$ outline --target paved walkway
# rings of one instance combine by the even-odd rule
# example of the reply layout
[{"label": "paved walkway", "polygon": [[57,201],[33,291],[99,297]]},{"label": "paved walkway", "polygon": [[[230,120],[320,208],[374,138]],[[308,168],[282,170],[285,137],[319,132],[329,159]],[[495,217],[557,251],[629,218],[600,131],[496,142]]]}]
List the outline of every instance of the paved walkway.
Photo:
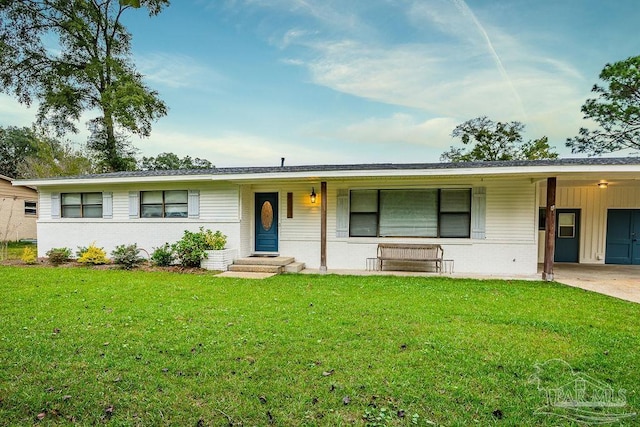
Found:
[{"label": "paved walkway", "polygon": [[634,302],[640,303],[640,266],[610,265],[568,264],[555,264],[554,269],[554,275],[555,281],[571,286],[577,287]]}]

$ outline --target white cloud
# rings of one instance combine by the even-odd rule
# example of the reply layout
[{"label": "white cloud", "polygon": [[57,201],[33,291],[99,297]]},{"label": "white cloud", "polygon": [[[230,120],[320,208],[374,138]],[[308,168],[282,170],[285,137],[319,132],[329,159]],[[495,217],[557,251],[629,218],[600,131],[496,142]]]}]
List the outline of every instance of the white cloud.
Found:
[{"label": "white cloud", "polygon": [[[157,52],[153,53],[136,55],[136,62],[145,79],[151,83],[172,88],[201,87],[215,88],[217,84],[225,81],[225,78],[217,72],[201,64],[193,58],[187,55],[163,52]],[[203,84],[206,80],[207,84]]]},{"label": "white cloud", "polygon": [[280,158],[285,156],[287,165],[330,162],[334,157],[322,147],[316,149],[293,143],[284,142],[264,137],[236,132],[230,132],[217,136],[206,136],[175,131],[154,130],[148,141],[135,144],[145,156],[156,155],[162,152],[172,152],[181,157],[186,156],[197,157],[210,160],[216,167],[241,166],[276,166],[280,164]]},{"label": "white cloud", "polygon": [[453,129],[458,123],[452,118],[435,118],[422,121],[416,120],[411,114],[397,113],[389,117],[380,118],[374,117],[340,128],[328,134],[332,136],[344,140],[364,143],[396,145],[402,143],[434,148],[448,147],[452,142],[450,134]]},{"label": "white cloud", "polygon": [[[422,36],[413,37],[414,43],[391,43],[383,37],[365,37],[345,24],[341,37],[320,32],[313,34],[294,31],[295,37],[285,37],[287,46],[306,48],[307,55],[287,59],[285,63],[305,67],[309,71],[312,82],[339,92],[382,103],[418,109],[431,116],[455,118],[458,123],[477,116],[486,115],[495,120],[520,120],[531,129],[541,130],[534,138],[543,134],[560,141],[574,134],[582,123],[580,107],[586,97],[584,77],[577,68],[560,58],[553,58],[522,42],[524,38],[521,31],[519,40],[509,34],[505,29],[490,22],[482,22],[463,0],[415,1],[404,10],[406,19]],[[338,6],[328,1],[323,8],[324,14],[317,15],[323,24],[331,14],[324,9]],[[415,123],[406,122],[405,138],[411,133]],[[402,140],[400,128],[404,125],[396,120],[397,129],[394,134]],[[296,4],[301,2],[283,1],[278,3]],[[363,28],[362,20],[354,18]]]}]

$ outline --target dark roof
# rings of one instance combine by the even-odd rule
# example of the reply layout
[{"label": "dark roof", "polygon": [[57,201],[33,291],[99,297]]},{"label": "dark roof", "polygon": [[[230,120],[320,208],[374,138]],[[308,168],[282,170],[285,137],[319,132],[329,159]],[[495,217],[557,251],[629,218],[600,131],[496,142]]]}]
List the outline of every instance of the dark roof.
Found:
[{"label": "dark roof", "polygon": [[571,158],[547,160],[488,161],[478,162],[438,163],[405,163],[401,164],[387,163],[353,164],[319,165],[253,167],[234,167],[203,169],[174,170],[134,171],[115,172],[99,174],[90,174],[75,176],[65,176],[50,178],[46,180],[71,179],[116,178],[141,177],[172,176],[207,175],[232,175],[282,173],[311,172],[344,171],[402,170],[431,170],[477,168],[516,167],[555,166],[590,165],[640,165],[640,157],[623,157],[619,158]]}]

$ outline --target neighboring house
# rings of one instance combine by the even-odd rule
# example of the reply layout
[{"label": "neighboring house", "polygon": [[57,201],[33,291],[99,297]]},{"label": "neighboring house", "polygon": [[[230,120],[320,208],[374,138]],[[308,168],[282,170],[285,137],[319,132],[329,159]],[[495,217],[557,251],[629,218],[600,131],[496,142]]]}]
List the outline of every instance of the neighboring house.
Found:
[{"label": "neighboring house", "polygon": [[12,185],[13,179],[0,174],[0,241],[15,241],[23,239],[36,239],[36,233],[37,207],[38,193],[33,187],[17,187]]},{"label": "neighboring house", "polygon": [[[255,253],[291,255],[311,268],[325,267],[329,269],[364,269],[368,258],[375,257],[378,242],[438,243],[443,246],[446,259],[455,260],[455,272],[495,274],[536,274],[544,231],[539,231],[539,207],[545,205],[547,179],[557,177],[558,232],[556,258],[560,261],[595,263],[640,263],[640,250],[636,237],[640,227],[640,158],[599,158],[532,161],[420,164],[382,164],[232,168],[183,171],[124,172],[61,178],[17,181],[14,185],[37,186],[40,194],[39,255],[43,256],[50,248],[85,246],[93,242],[110,252],[117,245],[135,243],[150,251],[164,243],[179,241],[185,229],[196,231],[201,226],[228,234],[228,247],[235,249],[241,257]],[[607,183],[607,188],[597,188],[600,182]]]}]

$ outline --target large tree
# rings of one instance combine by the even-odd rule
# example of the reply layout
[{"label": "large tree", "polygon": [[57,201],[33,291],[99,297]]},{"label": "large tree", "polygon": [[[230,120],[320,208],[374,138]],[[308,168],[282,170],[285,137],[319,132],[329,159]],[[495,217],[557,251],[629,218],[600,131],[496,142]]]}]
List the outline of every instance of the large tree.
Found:
[{"label": "large tree", "polygon": [[197,158],[193,159],[189,156],[185,156],[184,158],[180,158],[174,153],[168,153],[164,152],[155,157],[143,157],[139,166],[141,170],[169,170],[192,169],[208,169],[214,167],[212,163],[205,159]]},{"label": "large tree", "polygon": [[6,128],[0,127],[0,174],[10,177],[15,178],[19,177],[19,168],[26,158],[37,153],[37,138],[35,132],[31,129],[25,127],[21,128],[10,126]]},{"label": "large tree", "polygon": [[62,176],[73,176],[98,172],[99,170],[94,158],[81,149],[75,148],[70,142],[64,142],[51,138],[42,137],[37,142],[37,152],[29,156],[22,162],[18,168],[18,177],[27,179],[32,178],[42,178]]},{"label": "large tree", "polygon": [[464,147],[452,147],[441,155],[441,160],[452,162],[477,161],[526,160],[551,159],[559,157],[557,153],[550,147],[546,136],[535,140],[523,141],[522,133],[525,126],[519,121],[505,122],[495,122],[483,116],[466,121],[458,126],[452,131],[452,137],[460,139]]},{"label": "large tree", "polygon": [[628,149],[636,150],[640,149],[640,56],[635,56],[615,63],[606,65],[598,77],[606,84],[602,85],[593,85],[592,92],[599,94],[597,98],[588,99],[581,109],[585,119],[592,119],[599,125],[599,129],[593,130],[581,128],[578,136],[567,139],[566,145],[571,148],[573,153],[586,153],[590,155],[598,155]]},{"label": "large tree", "polygon": [[162,0],[0,0],[0,91],[14,95],[23,104],[30,105],[33,100],[38,100],[38,124],[52,128],[60,136],[68,132],[78,132],[77,124],[83,112],[96,112],[97,116],[88,123],[91,136],[87,144],[100,155],[105,170],[123,170],[135,168],[128,135],[149,136],[152,122],[165,115],[168,109],[155,92],[144,84],[142,75],[137,72],[131,57],[131,35],[121,22],[123,15],[133,9],[146,8],[150,16],[158,14],[170,1]]},{"label": "large tree", "polygon": [[98,170],[93,158],[81,149],[76,148],[68,142],[64,142],[40,133],[33,129],[24,127],[23,128],[11,127],[4,128],[0,127],[0,174],[14,178],[34,178],[60,176],[77,175],[94,172]]}]

